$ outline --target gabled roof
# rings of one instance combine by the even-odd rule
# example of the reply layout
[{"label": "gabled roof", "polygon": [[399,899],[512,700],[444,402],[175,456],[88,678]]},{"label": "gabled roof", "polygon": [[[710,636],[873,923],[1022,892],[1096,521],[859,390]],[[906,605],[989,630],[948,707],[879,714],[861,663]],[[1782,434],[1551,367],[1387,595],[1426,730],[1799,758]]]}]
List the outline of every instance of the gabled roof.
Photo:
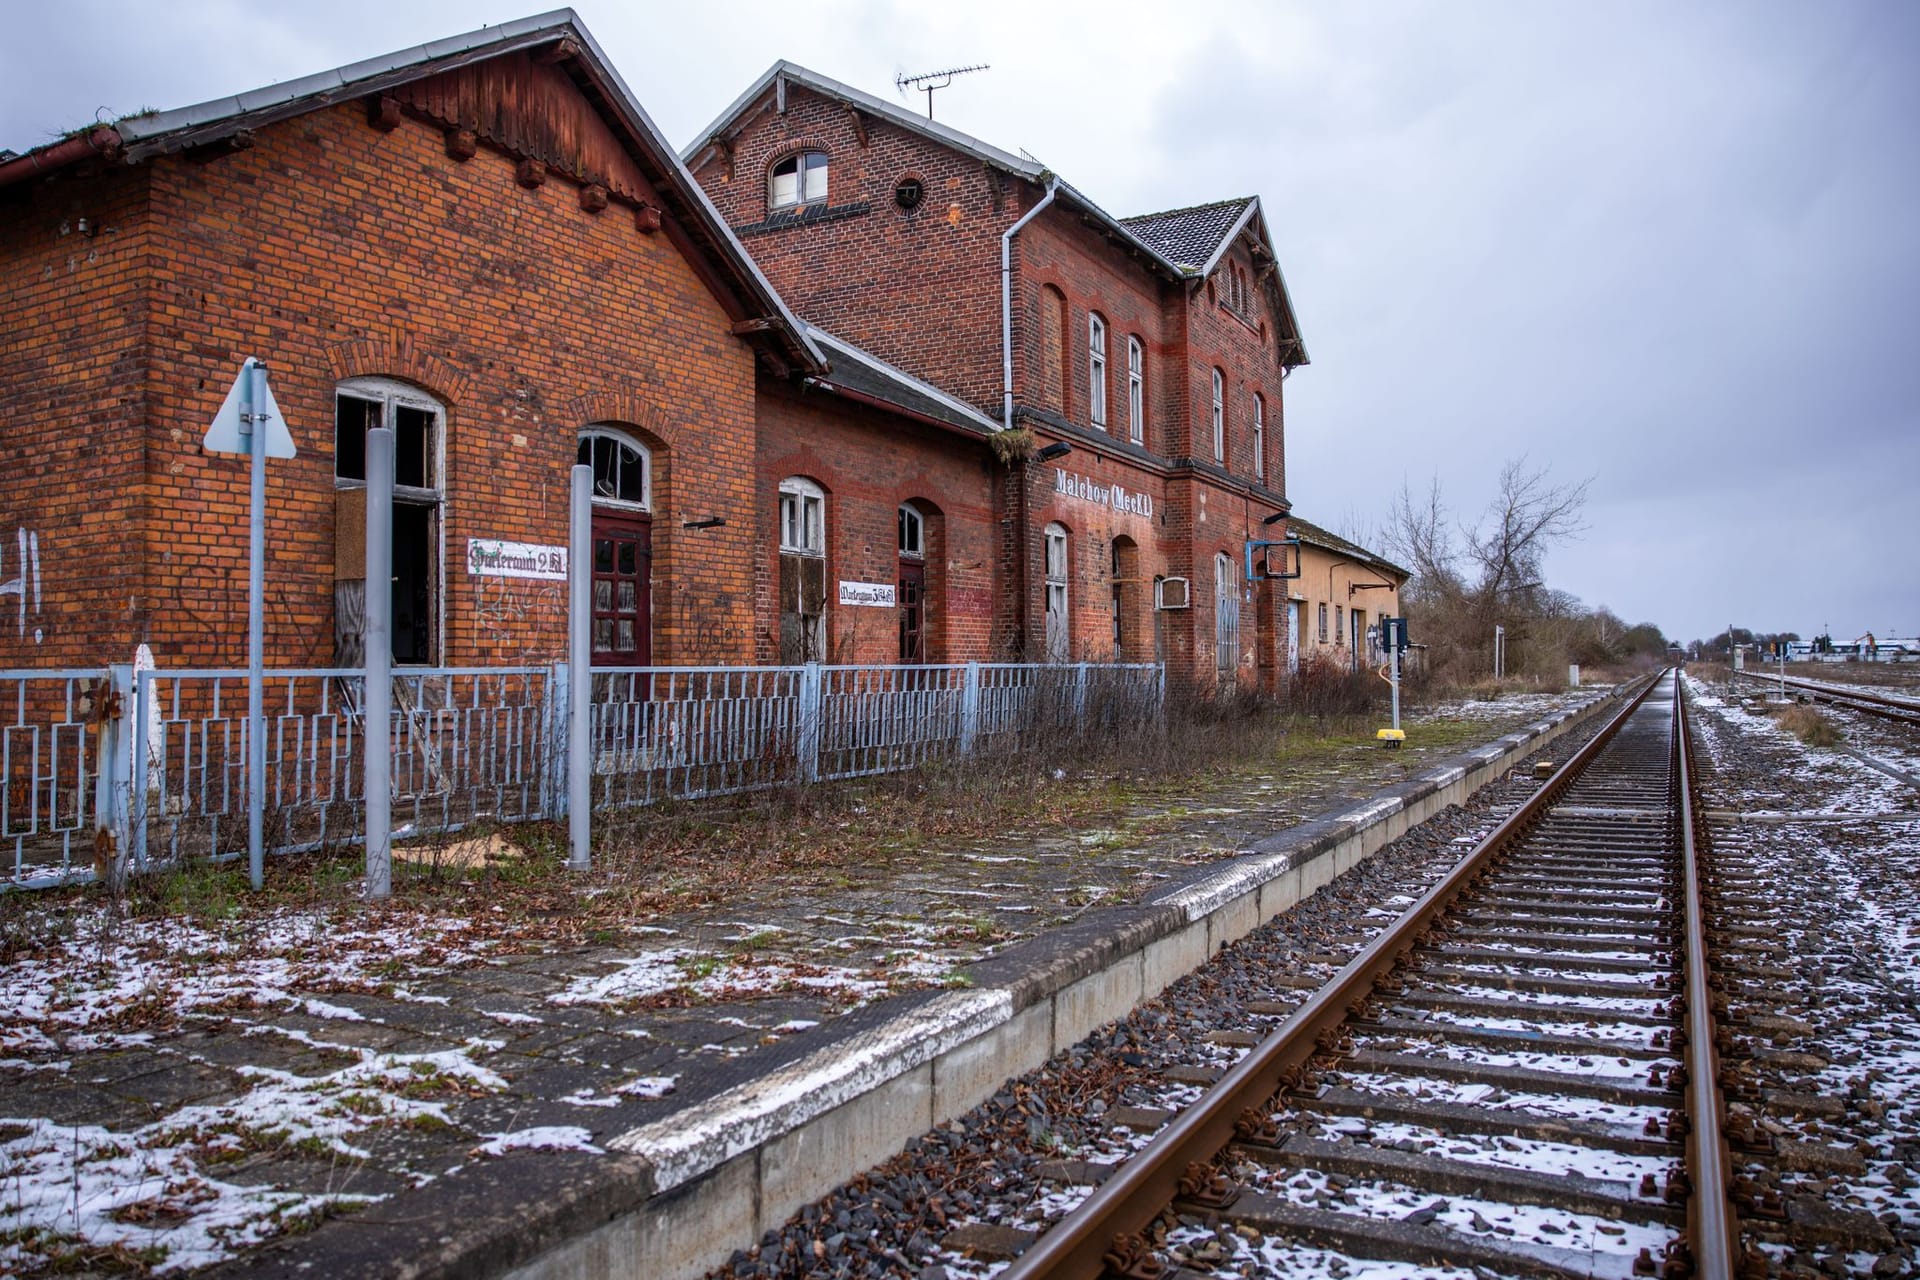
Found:
[{"label": "gabled roof", "polygon": [[[1158,272],[1180,282],[1205,279],[1239,233],[1251,224],[1270,257],[1272,246],[1257,196],[1124,219],[1115,217],[1036,159],[1010,154],[976,137],[791,62],[780,59],[756,80],[683,148],[681,158],[690,167],[704,162],[712,149],[724,149],[743,118],[767,96],[783,106],[789,86],[796,85],[842,103],[1036,185],[1055,185],[1057,201],[1077,208],[1109,234],[1138,253]],[[1294,353],[1288,363],[1305,365],[1307,358],[1295,315],[1275,264],[1282,316]]]},{"label": "gabled roof", "polygon": [[1247,212],[1256,202],[1256,197],[1242,197],[1185,208],[1120,218],[1121,223],[1174,262],[1193,268],[1209,263],[1243,221]]},{"label": "gabled roof", "polygon": [[1289,515],[1287,527],[1290,533],[1298,537],[1304,545],[1331,552],[1359,564],[1371,567],[1398,578],[1401,586],[1413,577],[1412,572],[1350,541],[1296,516]]},{"label": "gabled roof", "polygon": [[806,332],[826,351],[832,361],[831,373],[809,380],[827,390],[852,392],[856,398],[880,401],[914,416],[985,437],[1002,429],[1002,424],[962,401],[857,346],[808,323]]},{"label": "gabled roof", "polygon": [[79,135],[1,162],[0,182],[24,178],[97,155],[132,163],[216,142],[293,117],[500,56],[547,47],[578,71],[582,89],[621,135],[668,206],[670,235],[686,237],[682,249],[708,258],[747,313],[740,318],[752,332],[774,334],[794,362],[808,370],[822,369],[827,361],[763,275],[573,11],[562,9],[463,34],[197,105],[128,117],[90,132],[82,143]]},{"label": "gabled roof", "polygon": [[1035,182],[1043,182],[1049,171],[1038,161],[1008,153],[966,133],[924,117],[896,103],[869,94],[784,59],[777,61],[703,129],[681,153],[682,160],[691,166],[705,148],[724,138],[727,129],[770,89],[783,105],[786,83],[799,83],[818,93],[850,104],[903,128],[927,136],[998,169]]}]

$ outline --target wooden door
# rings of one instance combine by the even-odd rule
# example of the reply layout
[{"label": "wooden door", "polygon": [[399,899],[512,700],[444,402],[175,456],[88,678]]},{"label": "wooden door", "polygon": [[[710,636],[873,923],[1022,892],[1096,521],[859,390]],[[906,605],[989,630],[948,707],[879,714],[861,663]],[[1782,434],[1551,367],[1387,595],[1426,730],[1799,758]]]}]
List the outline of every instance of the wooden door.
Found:
[{"label": "wooden door", "polygon": [[650,573],[651,551],[650,516],[596,512],[593,519],[591,658],[595,666],[645,666],[651,663],[650,622]]},{"label": "wooden door", "polygon": [[921,664],[926,662],[925,562],[902,558],[898,564],[899,659],[902,664]]}]

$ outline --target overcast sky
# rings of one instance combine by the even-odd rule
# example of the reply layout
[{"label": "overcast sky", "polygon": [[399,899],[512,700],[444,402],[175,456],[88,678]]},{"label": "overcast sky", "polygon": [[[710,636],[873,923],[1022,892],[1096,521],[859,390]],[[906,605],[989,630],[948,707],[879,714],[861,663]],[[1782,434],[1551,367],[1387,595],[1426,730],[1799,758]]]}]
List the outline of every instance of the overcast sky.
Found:
[{"label": "overcast sky", "polygon": [[[1302,515],[1339,529],[1375,530],[1404,479],[1420,491],[1437,476],[1448,506],[1468,519],[1486,502],[1501,461],[1524,454],[1565,481],[1593,477],[1587,534],[1549,559],[1548,583],[1685,641],[1723,628],[1920,634],[1920,528],[1911,494],[1920,466],[1920,5],[1904,0],[1693,3],[1211,2],[1138,4],[727,3],[582,3],[576,10],[669,139],[683,145],[776,58],[786,57],[871,92],[892,96],[894,75],[986,61],[935,99],[938,117],[1009,150],[1024,148],[1120,216],[1250,193],[1261,195],[1313,362],[1287,383],[1288,492]],[[0,0],[0,146],[23,150],[91,118],[189,104],[530,13],[500,2],[68,3]]]}]

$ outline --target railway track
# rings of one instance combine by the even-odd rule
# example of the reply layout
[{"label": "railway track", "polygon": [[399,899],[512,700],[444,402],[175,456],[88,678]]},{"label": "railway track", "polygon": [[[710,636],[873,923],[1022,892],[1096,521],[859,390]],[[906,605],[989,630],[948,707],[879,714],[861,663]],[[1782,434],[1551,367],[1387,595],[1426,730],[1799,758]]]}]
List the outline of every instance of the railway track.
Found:
[{"label": "railway track", "polygon": [[[1920,701],[1910,698],[1880,695],[1805,678],[1788,676],[1784,682],[1786,688],[1804,695],[1811,700],[1861,712],[1906,725],[1920,727]],[[1782,683],[1780,676],[1750,671],[1733,673],[1767,687],[1779,688]]]},{"label": "railway track", "polygon": [[1013,1263],[1001,1280],[1059,1277],[1402,1273],[1720,1277],[1765,1267],[1743,1251],[1732,1203],[1715,1016],[1726,1007],[1707,968],[1706,887],[1697,842],[1684,704],[1673,671],[1659,677],[1421,899],[1303,1004],[1273,1003],[1277,1026]]}]

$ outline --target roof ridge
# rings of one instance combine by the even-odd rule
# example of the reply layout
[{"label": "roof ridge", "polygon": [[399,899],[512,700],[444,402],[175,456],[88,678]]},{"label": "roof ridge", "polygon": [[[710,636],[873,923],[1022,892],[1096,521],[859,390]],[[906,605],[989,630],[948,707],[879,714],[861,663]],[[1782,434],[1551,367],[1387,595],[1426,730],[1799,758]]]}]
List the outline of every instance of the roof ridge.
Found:
[{"label": "roof ridge", "polygon": [[1259,197],[1250,195],[1246,196],[1234,197],[1182,207],[1120,217],[1119,222],[1128,223],[1232,206],[1239,206],[1243,207]]}]

